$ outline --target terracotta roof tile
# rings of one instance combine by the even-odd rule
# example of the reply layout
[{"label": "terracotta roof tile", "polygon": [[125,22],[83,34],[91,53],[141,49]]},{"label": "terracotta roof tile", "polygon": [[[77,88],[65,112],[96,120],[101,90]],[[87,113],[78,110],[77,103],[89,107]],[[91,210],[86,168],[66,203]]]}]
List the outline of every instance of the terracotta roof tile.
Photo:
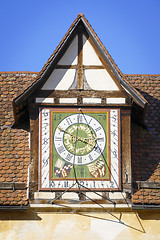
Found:
[{"label": "terracotta roof tile", "polygon": [[[0,182],[23,182],[27,185],[28,164],[30,159],[28,143],[28,132],[20,129],[12,129],[11,125],[14,121],[12,111],[12,99],[16,97],[19,93],[21,91],[33,82],[37,75],[36,73],[4,73],[0,73],[0,80],[3,92],[0,98],[0,116],[1,120],[0,133],[1,138],[0,159]],[[160,152],[160,148],[159,144],[160,140],[160,130],[159,126],[160,112],[160,75],[125,75],[126,80],[136,88],[148,101],[148,109],[145,123],[148,129],[143,129],[143,128],[134,123],[132,127],[132,161],[133,181],[147,181],[160,182],[160,164],[159,160]],[[27,189],[21,190],[16,190],[0,190],[0,205],[27,205],[28,202],[27,197]],[[134,194],[132,200],[133,204],[160,204],[160,193],[159,189],[134,189]]]},{"label": "terracotta roof tile", "polygon": [[[160,182],[160,122],[159,124],[160,116],[160,75],[125,75],[127,81],[129,81],[145,98],[148,102],[148,108],[146,117],[145,124],[147,128],[145,129],[135,124],[132,125],[132,171],[133,181],[141,181]],[[133,203],[138,204],[160,204],[160,190],[156,189],[134,189]]]},{"label": "terracotta roof tile", "polygon": [[[11,72],[7,73],[2,71],[0,74],[0,83],[2,88],[2,92],[0,99],[0,143],[1,141],[0,150],[0,183],[24,182],[27,188],[27,183],[28,165],[30,160],[30,156],[28,144],[28,132],[21,129],[12,129],[11,126],[14,122],[12,110],[12,99],[16,97],[22,89],[30,85],[37,75],[36,73],[20,72]],[[22,190],[0,190],[0,205],[25,205],[28,203],[27,196],[27,189]]]}]

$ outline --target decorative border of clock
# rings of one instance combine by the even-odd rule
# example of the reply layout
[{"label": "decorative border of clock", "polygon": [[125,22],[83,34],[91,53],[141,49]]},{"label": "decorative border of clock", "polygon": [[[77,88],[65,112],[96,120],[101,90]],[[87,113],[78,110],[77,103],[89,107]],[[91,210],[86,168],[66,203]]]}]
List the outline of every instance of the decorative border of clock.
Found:
[{"label": "decorative border of clock", "polygon": [[121,189],[121,165],[120,160],[121,156],[120,151],[120,109],[83,108],[82,109],[76,108],[40,108],[39,115],[39,147],[40,171],[39,182],[40,190],[45,190],[62,191],[68,189],[71,191],[76,191],[80,188],[84,191],[94,190],[98,191],[119,190]]}]

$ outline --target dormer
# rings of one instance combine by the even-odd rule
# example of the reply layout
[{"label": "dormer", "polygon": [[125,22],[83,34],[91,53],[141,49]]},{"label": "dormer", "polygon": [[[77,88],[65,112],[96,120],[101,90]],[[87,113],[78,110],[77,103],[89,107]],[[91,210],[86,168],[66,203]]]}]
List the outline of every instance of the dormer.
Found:
[{"label": "dormer", "polygon": [[34,82],[20,95],[13,102],[13,106],[15,118],[15,126],[28,122],[30,129],[31,154],[30,171],[30,194],[32,201],[35,192],[70,192],[75,192],[88,194],[92,192],[105,193],[110,192],[131,193],[132,184],[131,171],[131,114],[141,124],[143,124],[147,102],[140,93],[125,81],[125,78],[103,45],[86,19],[83,14],[79,14],[62,40],[43,68]]}]

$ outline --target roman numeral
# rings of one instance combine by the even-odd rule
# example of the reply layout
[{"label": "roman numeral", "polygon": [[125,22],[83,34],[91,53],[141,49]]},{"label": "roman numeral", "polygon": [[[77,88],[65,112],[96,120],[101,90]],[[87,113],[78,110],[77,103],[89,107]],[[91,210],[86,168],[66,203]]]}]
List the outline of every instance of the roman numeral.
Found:
[{"label": "roman numeral", "polygon": [[78,163],[82,163],[82,157],[78,157]]},{"label": "roman numeral", "polygon": [[65,159],[65,160],[70,161],[71,161],[71,160],[73,156],[72,154],[68,153]]},{"label": "roman numeral", "polygon": [[60,137],[55,137],[55,141],[62,141],[62,138]]},{"label": "roman numeral", "polygon": [[78,115],[77,117],[77,121],[78,123],[82,123],[83,120],[83,116],[82,115]]},{"label": "roman numeral", "polygon": [[91,154],[88,155],[88,156],[91,162],[92,160],[93,162],[93,158]]},{"label": "roman numeral", "polygon": [[66,118],[66,120],[69,126],[70,124],[71,126],[72,122],[70,118]]},{"label": "roman numeral", "polygon": [[57,148],[57,149],[60,154],[65,151],[65,150],[64,146],[61,146]]},{"label": "roman numeral", "polygon": [[92,120],[92,118],[91,118],[88,124],[90,124]]},{"label": "roman numeral", "polygon": [[100,138],[96,141],[103,142],[104,142],[104,136],[103,138]]},{"label": "roman numeral", "polygon": [[100,146],[95,146],[94,152],[95,150],[97,153],[101,153],[101,148],[98,147]]}]

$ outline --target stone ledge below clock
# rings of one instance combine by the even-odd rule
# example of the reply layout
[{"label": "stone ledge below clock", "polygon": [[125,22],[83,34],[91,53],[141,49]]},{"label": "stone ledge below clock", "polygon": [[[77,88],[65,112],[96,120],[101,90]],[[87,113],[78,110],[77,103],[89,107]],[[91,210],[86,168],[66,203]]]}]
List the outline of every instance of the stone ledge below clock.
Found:
[{"label": "stone ledge below clock", "polygon": [[[79,198],[79,194],[75,192],[67,192],[63,194],[60,199],[63,200],[71,200],[76,201],[85,200],[87,201],[92,199],[95,200],[101,200],[105,199],[117,201],[115,200],[125,200],[127,196],[126,197],[126,193],[122,192],[97,192],[99,193],[91,192],[85,192],[84,195],[83,200],[80,196]],[[35,192],[34,195],[34,200],[52,200],[60,194],[62,193],[48,192]]]},{"label": "stone ledge below clock", "polygon": [[70,212],[74,213],[79,212],[92,212],[96,211],[100,212],[104,212],[108,210],[115,211],[131,211],[132,207],[132,205],[130,204],[100,204],[102,205],[94,204],[72,204],[68,203],[62,204],[54,203],[56,204],[37,204],[31,203],[29,208],[33,208],[37,210],[38,211],[50,211],[55,212],[59,211],[64,212]]}]

